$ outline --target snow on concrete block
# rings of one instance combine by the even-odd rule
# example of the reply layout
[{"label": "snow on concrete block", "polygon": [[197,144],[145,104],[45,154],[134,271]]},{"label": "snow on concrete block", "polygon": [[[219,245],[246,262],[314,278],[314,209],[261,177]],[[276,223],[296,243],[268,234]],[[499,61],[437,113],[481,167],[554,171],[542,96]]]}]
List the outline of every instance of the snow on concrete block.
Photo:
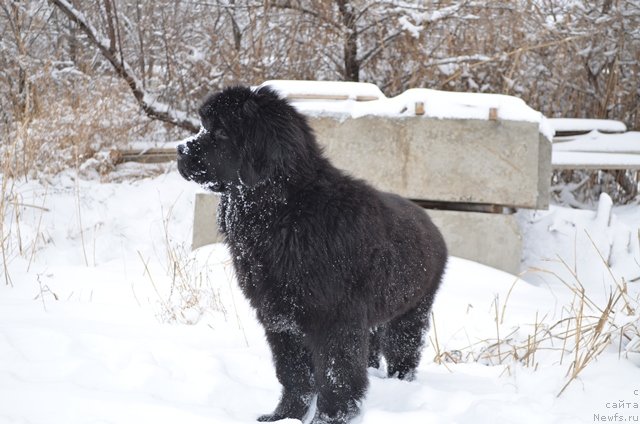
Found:
[{"label": "snow on concrete block", "polygon": [[[518,121],[536,123],[541,133],[550,140],[554,137],[554,130],[543,115],[530,107],[520,98],[500,94],[450,92],[421,88],[409,89],[395,97],[389,98],[385,97],[378,87],[369,83],[322,81],[300,81],[273,80],[264,82],[261,86],[268,86],[274,89],[284,97],[289,98],[294,106],[301,112],[311,116],[331,116],[342,120],[372,115],[398,118],[415,116],[415,104],[421,102],[425,108],[424,118],[489,120],[491,108],[500,109],[500,120]],[[355,101],[353,100],[375,98],[371,101]]]},{"label": "snow on concrete block", "polygon": [[269,80],[260,85],[260,87],[267,86],[277,91],[284,97],[292,101],[311,101],[315,100],[326,101],[346,100],[365,101],[371,101],[386,98],[381,91],[376,85],[370,83],[366,83],[335,81],[316,81],[294,80]]}]

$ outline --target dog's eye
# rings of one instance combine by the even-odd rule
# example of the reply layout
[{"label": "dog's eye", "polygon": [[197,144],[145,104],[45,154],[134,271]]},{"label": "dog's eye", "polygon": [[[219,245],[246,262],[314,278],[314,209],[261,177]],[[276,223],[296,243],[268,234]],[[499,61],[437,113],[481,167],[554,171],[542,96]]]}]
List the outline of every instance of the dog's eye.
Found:
[{"label": "dog's eye", "polygon": [[215,139],[228,139],[228,137],[226,133],[223,129],[216,129],[213,134]]}]

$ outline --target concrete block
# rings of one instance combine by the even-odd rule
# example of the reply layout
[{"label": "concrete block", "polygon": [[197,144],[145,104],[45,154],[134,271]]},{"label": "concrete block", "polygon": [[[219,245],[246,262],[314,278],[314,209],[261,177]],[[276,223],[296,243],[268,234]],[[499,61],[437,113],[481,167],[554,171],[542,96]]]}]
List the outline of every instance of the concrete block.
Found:
[{"label": "concrete block", "polygon": [[196,249],[202,246],[223,241],[223,236],[218,232],[216,212],[219,200],[218,196],[212,194],[202,193],[197,193],[194,206],[194,218],[192,244],[192,249]]},{"label": "concrete block", "polygon": [[519,272],[522,250],[522,235],[514,214],[495,214],[471,212],[428,210],[428,214],[441,231],[447,244],[450,255],[467,259],[477,262],[514,274]]},{"label": "concrete block", "polygon": [[539,166],[538,171],[538,192],[539,194],[535,209],[548,209],[549,205],[549,198],[552,169],[552,145],[551,141],[541,134],[539,134],[538,156],[539,156],[538,162]]},{"label": "concrete block", "polygon": [[366,180],[379,189],[396,193],[408,198],[436,201],[493,204],[515,207],[545,208],[548,203],[551,159],[551,143],[539,134],[539,124],[530,122],[498,120],[494,121],[467,119],[440,119],[420,117],[385,118],[376,115],[344,120],[329,116],[310,116],[309,121],[327,155],[336,166],[355,176]]}]

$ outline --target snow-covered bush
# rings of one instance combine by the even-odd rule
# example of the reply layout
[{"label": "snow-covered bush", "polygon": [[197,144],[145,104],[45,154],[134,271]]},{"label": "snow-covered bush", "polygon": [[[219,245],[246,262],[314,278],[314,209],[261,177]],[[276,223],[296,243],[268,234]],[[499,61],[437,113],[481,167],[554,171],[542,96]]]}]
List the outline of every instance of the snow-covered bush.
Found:
[{"label": "snow-covered bush", "polygon": [[640,186],[640,172],[636,170],[557,170],[552,173],[551,190],[552,201],[560,205],[573,207],[581,209],[593,209],[602,193],[606,193],[613,199],[614,203],[622,205],[632,203],[638,203],[638,197]]}]

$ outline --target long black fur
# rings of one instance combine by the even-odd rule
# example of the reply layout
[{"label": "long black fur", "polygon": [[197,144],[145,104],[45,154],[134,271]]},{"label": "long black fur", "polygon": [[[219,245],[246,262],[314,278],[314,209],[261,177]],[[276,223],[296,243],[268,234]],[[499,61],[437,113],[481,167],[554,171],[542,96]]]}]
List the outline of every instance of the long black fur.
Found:
[{"label": "long black fur", "polygon": [[302,419],[307,412],[314,395],[318,395],[314,424],[345,423],[356,414],[367,387],[367,366],[379,366],[381,354],[386,359],[388,376],[411,379],[419,361],[431,307],[447,262],[447,250],[441,234],[421,208],[396,195],[379,191],[335,168],[323,155],[305,118],[269,88],[233,87],[209,97],[199,110],[204,130],[178,147],[178,169],[182,176],[219,193],[218,223],[230,250],[240,286],[257,313],[272,351],[277,376],[283,387],[281,399],[274,412],[260,417],[258,421],[274,421],[286,418]]}]

